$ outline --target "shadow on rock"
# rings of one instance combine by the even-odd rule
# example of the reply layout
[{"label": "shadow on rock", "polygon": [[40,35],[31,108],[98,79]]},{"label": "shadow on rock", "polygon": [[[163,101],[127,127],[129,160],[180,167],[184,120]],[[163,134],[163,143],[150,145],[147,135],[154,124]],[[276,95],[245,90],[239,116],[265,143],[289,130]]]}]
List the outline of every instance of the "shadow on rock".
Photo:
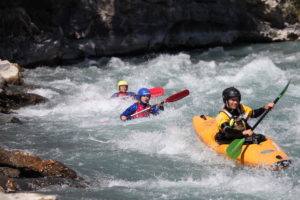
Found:
[{"label": "shadow on rock", "polygon": [[28,93],[22,91],[9,89],[10,88],[3,88],[6,90],[3,90],[0,94],[0,109],[6,113],[10,111],[12,109],[18,109],[25,106],[38,104],[39,103],[45,102],[48,100],[47,99],[41,96],[36,94]]},{"label": "shadow on rock", "polygon": [[37,188],[53,185],[61,185],[65,184],[74,187],[84,187],[84,184],[82,182],[83,179],[77,175],[75,171],[69,168],[62,163],[58,161],[52,160],[43,160],[39,157],[25,152],[17,151],[12,151],[0,150],[0,189],[6,192],[25,191],[39,189]]}]

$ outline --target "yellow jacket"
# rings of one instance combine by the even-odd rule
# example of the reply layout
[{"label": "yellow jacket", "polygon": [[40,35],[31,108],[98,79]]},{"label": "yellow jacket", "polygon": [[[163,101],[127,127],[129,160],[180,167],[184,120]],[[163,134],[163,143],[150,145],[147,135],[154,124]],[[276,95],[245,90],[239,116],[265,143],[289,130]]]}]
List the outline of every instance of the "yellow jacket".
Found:
[{"label": "yellow jacket", "polygon": [[[233,117],[226,109],[222,109],[216,117],[216,121],[219,129],[220,131],[222,130],[221,128],[222,124],[227,122],[228,124],[229,122],[230,126],[234,127],[234,124],[230,124],[230,122],[233,118]],[[234,118],[235,122],[239,120],[241,120],[245,122],[250,118],[251,118],[253,111],[253,109],[249,107],[242,104],[241,103],[239,107],[240,111],[240,116],[238,116],[235,120]]]}]

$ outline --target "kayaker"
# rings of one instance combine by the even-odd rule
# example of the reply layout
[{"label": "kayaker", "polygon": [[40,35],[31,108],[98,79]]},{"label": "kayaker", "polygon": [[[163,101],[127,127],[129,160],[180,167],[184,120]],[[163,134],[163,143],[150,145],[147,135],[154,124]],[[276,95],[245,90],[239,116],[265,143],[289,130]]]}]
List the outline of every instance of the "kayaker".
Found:
[{"label": "kayaker", "polygon": [[120,81],[117,84],[117,90],[118,88],[119,92],[115,93],[111,96],[111,98],[122,97],[135,97],[136,94],[133,92],[127,92],[128,90],[128,82],[124,80]]},{"label": "kayaker", "polygon": [[[149,117],[150,115],[151,114],[156,115],[158,114],[160,110],[164,110],[163,103],[163,102],[159,101],[161,102],[156,103],[156,105],[152,106],[149,103],[151,96],[150,90],[146,88],[142,88],[138,91],[137,98],[138,102],[135,103],[125,110],[120,116],[121,120],[125,121],[125,120],[143,117]],[[136,115],[131,117],[131,115],[141,111],[142,111],[145,110],[145,112],[142,112]]]},{"label": "kayaker", "polygon": [[224,90],[222,94],[224,105],[223,109],[219,113],[216,118],[217,124],[220,132],[216,135],[216,139],[218,143],[223,144],[227,144],[234,140],[234,139],[241,138],[245,137],[248,144],[255,143],[259,143],[265,140],[265,136],[261,134],[256,134],[252,132],[250,125],[246,122],[250,118],[256,118],[263,114],[265,110],[267,110],[270,108],[274,108],[275,104],[273,103],[269,103],[263,107],[254,110],[251,108],[240,103],[241,101],[241,94],[238,89],[233,87],[229,87]]}]

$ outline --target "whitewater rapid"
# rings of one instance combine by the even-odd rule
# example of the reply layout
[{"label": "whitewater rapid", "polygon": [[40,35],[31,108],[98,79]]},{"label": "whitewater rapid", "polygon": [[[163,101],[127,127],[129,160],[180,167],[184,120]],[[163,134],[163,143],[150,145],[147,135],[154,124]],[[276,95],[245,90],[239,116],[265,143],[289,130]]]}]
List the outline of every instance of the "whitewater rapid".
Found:
[{"label": "whitewater rapid", "polygon": [[[83,200],[100,199],[247,199],[297,199],[300,194],[300,130],[300,92],[300,44],[287,42],[283,43],[252,45],[230,48],[217,47],[205,51],[199,50],[169,54],[155,54],[124,58],[112,58],[88,59],[76,65],[51,67],[44,66],[24,71],[25,83],[38,87],[32,91],[49,99],[47,103],[26,107],[16,111],[16,116],[23,120],[25,125],[7,125],[3,126],[5,141],[0,141],[6,149],[17,149],[36,154],[46,159],[54,159],[63,162],[74,170],[88,182],[88,187],[84,189],[72,188],[65,186],[47,187],[39,191],[59,195],[62,200],[79,199]],[[275,99],[289,79],[293,81],[285,95],[278,103],[274,111],[270,113],[257,128],[258,132],[269,136],[276,141],[293,160],[292,167],[278,173],[241,166],[217,154],[204,145],[197,137],[192,126],[192,117],[201,114],[216,116],[222,105],[221,93],[226,87],[235,86],[242,92],[242,103],[254,108],[258,108]],[[177,102],[166,104],[164,112],[157,116],[144,119],[121,122],[118,116],[135,101],[111,100],[110,96],[117,90],[116,85],[119,80],[128,80],[129,90],[134,92],[143,87],[151,88],[163,87],[166,95],[150,100],[154,103],[184,89],[188,89],[191,94],[187,97]],[[254,124],[256,120],[252,120],[249,124]]]}]

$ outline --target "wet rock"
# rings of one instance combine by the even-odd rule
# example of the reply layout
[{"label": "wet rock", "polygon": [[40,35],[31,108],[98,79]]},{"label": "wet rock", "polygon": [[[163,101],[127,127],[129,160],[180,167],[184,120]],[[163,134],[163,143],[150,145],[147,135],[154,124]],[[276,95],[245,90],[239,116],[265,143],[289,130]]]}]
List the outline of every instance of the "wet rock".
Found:
[{"label": "wet rock", "polygon": [[25,152],[15,151],[8,151],[0,149],[0,187],[2,187],[4,192],[25,191],[29,191],[39,189],[39,188],[54,185],[68,185],[72,187],[85,187],[85,185],[81,182],[83,179],[77,175],[75,171],[69,168],[62,163],[54,160],[43,160],[39,157]]},{"label": "wet rock", "polygon": [[10,121],[12,123],[23,124],[23,122],[19,119],[17,117],[13,117]]},{"label": "wet rock", "polygon": [[16,192],[18,189],[18,187],[16,183],[11,179],[5,176],[0,175],[0,191],[5,192]]},{"label": "wet rock", "polygon": [[19,177],[20,173],[20,170],[12,168],[6,167],[0,167],[0,175],[9,177],[10,178],[15,178]]},{"label": "wet rock", "polygon": [[6,108],[2,108],[0,105],[0,112],[6,114],[10,114],[14,112],[10,111],[10,109]]},{"label": "wet rock", "polygon": [[85,186],[85,185],[77,180],[72,179],[54,178],[20,178],[18,179],[13,179],[18,186],[19,190],[22,191],[30,191],[39,189],[43,187],[46,187],[56,185],[67,185],[71,187],[80,188],[84,188]]},{"label": "wet rock", "polygon": [[6,90],[1,93],[0,94],[0,109],[5,112],[10,110],[11,109],[18,109],[18,108],[30,105],[34,105],[40,103],[45,102],[48,100],[47,99],[39,95],[30,93],[27,93],[20,91],[8,89],[6,87]]},{"label": "wet rock", "polygon": [[20,177],[38,177],[61,178],[67,178],[74,179],[78,178],[76,172],[71,169],[67,167],[62,163],[54,160],[43,160],[39,157],[25,152],[0,150],[0,164],[13,167],[19,169],[21,173],[20,172]]}]

